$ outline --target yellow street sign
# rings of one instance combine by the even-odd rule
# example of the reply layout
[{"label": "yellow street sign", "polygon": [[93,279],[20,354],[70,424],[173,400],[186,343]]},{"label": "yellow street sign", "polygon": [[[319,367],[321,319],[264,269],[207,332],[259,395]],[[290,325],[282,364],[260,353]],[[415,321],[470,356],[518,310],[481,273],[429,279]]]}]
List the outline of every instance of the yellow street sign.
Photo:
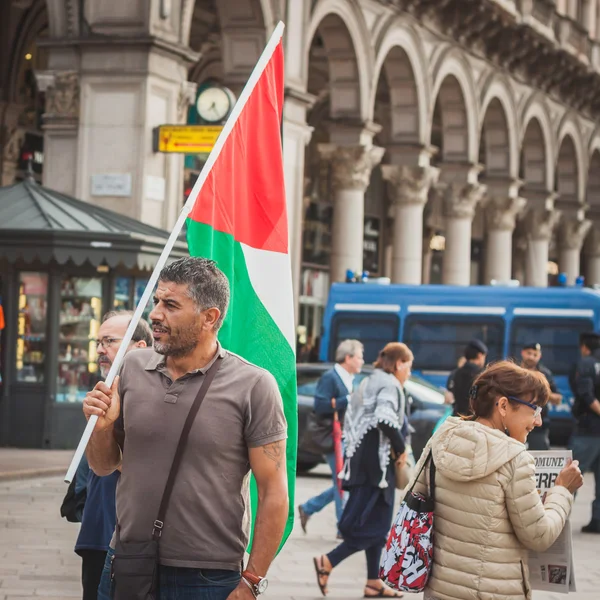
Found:
[{"label": "yellow street sign", "polygon": [[223,128],[222,126],[184,125],[161,125],[155,129],[155,151],[166,153],[175,153],[194,154],[209,153],[215,145],[217,139]]}]

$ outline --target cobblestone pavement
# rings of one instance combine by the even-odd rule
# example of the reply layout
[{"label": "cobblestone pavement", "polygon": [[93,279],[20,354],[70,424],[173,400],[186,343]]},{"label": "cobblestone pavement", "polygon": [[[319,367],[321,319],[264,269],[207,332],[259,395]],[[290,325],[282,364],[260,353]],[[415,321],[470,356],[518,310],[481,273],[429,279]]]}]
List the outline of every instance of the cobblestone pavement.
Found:
[{"label": "cobblestone pavement", "polygon": [[[59,517],[59,507],[66,488],[60,476],[46,478],[0,482],[0,600],[43,598],[50,600],[66,600],[80,597],[80,560],[72,551],[79,526],[67,522]],[[332,549],[336,545],[333,506],[310,519],[307,536],[297,526],[283,552],[276,560],[270,573],[270,588],[264,600],[315,600],[321,597],[315,582],[312,557]],[[576,569],[578,592],[569,597],[578,600],[598,600],[600,596],[600,565],[597,559],[600,537],[580,535],[579,528],[589,520],[593,483],[591,475],[582,493],[578,498],[573,515]],[[338,567],[330,580],[330,598],[362,598],[365,573],[364,555],[356,555]],[[303,501],[329,484],[327,478],[316,475],[298,479],[298,498]],[[559,600],[565,596],[534,592],[534,600]],[[422,600],[422,594],[406,595],[415,600]]]}]

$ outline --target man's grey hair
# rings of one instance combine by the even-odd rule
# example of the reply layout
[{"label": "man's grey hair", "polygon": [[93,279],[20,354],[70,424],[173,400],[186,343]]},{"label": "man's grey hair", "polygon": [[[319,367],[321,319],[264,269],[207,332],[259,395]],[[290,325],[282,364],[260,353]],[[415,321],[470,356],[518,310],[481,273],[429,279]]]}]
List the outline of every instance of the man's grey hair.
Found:
[{"label": "man's grey hair", "polygon": [[[135,342],[144,341],[148,347],[153,347],[153,339],[151,327],[147,321],[141,318],[138,323],[132,337],[132,341]],[[114,317],[127,316],[131,319],[134,315],[134,311],[128,310],[114,310],[106,313],[102,319],[102,323]]]},{"label": "man's grey hair", "polygon": [[354,357],[359,351],[363,351],[364,347],[362,343],[357,340],[352,339],[348,339],[341,342],[338,346],[336,350],[335,359],[337,363],[343,363],[347,356]]},{"label": "man's grey hair", "polygon": [[199,312],[212,308],[219,308],[220,316],[214,326],[215,333],[220,329],[227,312],[230,296],[230,289],[228,280],[224,273],[218,268],[215,261],[209,259],[196,257],[183,257],[164,267],[159,276],[159,280],[174,283],[179,285],[184,284],[188,286],[187,294],[194,302]]}]

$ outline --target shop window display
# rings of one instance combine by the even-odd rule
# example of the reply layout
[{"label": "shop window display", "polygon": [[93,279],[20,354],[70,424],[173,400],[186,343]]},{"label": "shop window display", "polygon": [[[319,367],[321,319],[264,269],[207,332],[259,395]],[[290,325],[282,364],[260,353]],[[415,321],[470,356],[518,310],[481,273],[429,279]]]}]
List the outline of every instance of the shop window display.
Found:
[{"label": "shop window display", "polygon": [[61,282],[61,295],[59,345],[59,367],[56,402],[82,402],[86,394],[98,380],[96,341],[102,314],[102,280],[98,278],[64,277]]},{"label": "shop window display", "polygon": [[46,273],[22,272],[19,277],[19,305],[17,339],[16,360],[16,377],[18,382],[35,383],[44,383],[44,363],[46,352],[47,298],[48,279]]}]

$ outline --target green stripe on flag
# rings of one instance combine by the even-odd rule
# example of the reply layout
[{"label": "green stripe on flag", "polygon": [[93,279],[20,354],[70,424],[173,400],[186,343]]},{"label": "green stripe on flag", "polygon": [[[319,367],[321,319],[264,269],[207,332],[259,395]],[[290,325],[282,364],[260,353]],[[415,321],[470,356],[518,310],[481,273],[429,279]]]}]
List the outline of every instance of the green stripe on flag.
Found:
[{"label": "green stripe on flag", "polygon": [[[281,547],[293,529],[297,444],[297,392],[295,355],[287,340],[255,292],[249,277],[242,248],[232,235],[216,231],[211,226],[187,219],[187,235],[190,254],[213,259],[228,278],[231,289],[231,299],[227,315],[218,336],[222,346],[270,372],[276,379],[283,401],[283,405],[288,427],[287,452],[287,469],[289,501],[289,514]],[[252,514],[256,515],[257,493],[255,482],[252,478],[251,490]],[[274,280],[273,285],[277,286],[278,282]]]}]

